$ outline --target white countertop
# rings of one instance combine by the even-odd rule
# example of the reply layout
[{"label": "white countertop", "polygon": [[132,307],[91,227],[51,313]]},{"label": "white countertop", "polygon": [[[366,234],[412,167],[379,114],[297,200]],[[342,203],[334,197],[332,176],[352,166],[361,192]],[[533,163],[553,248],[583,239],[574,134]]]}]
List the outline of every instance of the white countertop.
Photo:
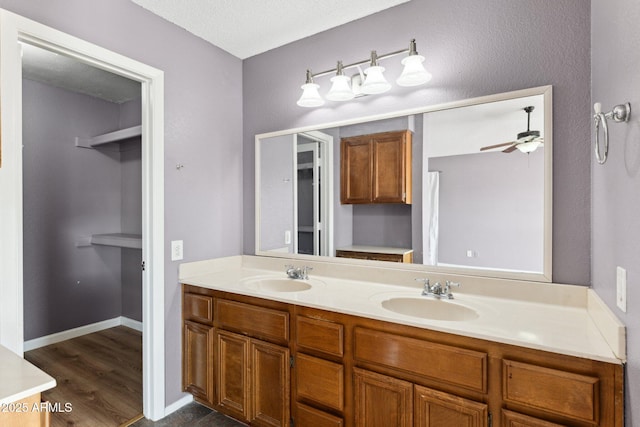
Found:
[{"label": "white countertop", "polygon": [[[310,274],[312,289],[298,292],[278,292],[259,290],[247,283],[254,278],[285,278],[282,258],[270,263],[264,260],[254,262],[253,257],[242,256],[180,265],[180,282],[197,286],[375,319],[541,350],[618,364],[625,360],[624,325],[613,315],[592,290],[585,287],[536,283],[531,286],[521,286],[521,293],[535,292],[535,301],[529,301],[524,297],[498,297],[487,280],[482,285],[487,295],[480,294],[471,282],[468,287],[476,293],[468,293],[454,288],[455,300],[439,301],[443,304],[459,304],[475,310],[479,315],[475,320],[449,321],[426,319],[395,313],[382,307],[380,302],[393,297],[420,297],[421,289],[419,284],[414,284],[406,272],[373,268],[371,272],[372,281],[341,277],[327,273],[345,268],[325,263],[313,262],[304,264],[315,266]],[[386,274],[388,284],[373,280],[374,276],[378,279]],[[404,286],[392,282],[396,276],[408,284]],[[360,275],[368,276],[368,270],[358,266]],[[497,283],[497,288],[502,289],[506,283]],[[420,276],[411,271],[410,276]]]},{"label": "white countertop", "polygon": [[0,404],[4,404],[11,403],[52,388],[56,386],[55,379],[24,359],[2,346],[0,346]]}]

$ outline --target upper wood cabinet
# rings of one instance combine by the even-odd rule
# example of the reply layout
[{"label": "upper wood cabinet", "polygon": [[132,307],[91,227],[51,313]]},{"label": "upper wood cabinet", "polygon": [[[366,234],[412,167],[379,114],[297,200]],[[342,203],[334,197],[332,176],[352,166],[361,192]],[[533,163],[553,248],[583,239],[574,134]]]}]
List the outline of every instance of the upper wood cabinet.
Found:
[{"label": "upper wood cabinet", "polygon": [[345,138],[341,139],[341,204],[399,203],[411,204],[412,200],[411,170],[412,154],[412,135],[409,130],[379,133]]}]

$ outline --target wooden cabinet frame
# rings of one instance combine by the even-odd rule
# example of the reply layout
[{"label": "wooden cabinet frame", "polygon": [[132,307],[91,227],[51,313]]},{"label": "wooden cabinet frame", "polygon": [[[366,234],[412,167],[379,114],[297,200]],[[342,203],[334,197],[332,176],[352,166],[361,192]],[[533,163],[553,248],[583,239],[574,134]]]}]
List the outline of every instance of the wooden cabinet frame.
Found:
[{"label": "wooden cabinet frame", "polygon": [[388,132],[344,138],[341,141],[341,204],[397,203],[412,204],[412,135],[409,130],[404,131]]},{"label": "wooden cabinet frame", "polygon": [[[206,389],[211,382],[186,381],[185,387],[199,402],[257,426],[289,425],[289,413],[318,427],[353,427],[367,424],[367,417],[378,413],[383,406],[396,407],[396,414],[410,409],[411,417],[398,415],[397,425],[429,426],[422,419],[450,417],[465,426],[486,427],[491,417],[494,426],[514,427],[519,426],[544,427],[567,425],[574,427],[624,427],[624,378],[622,365],[607,363],[350,315],[185,285],[185,291],[212,298],[214,310],[212,325],[199,325],[183,315],[185,327],[184,358],[189,360],[190,347],[204,348],[209,336],[215,336],[216,372],[218,382],[226,376],[239,378],[218,387],[213,404],[186,383],[200,384],[200,389]],[[206,321],[209,317],[207,298],[191,298],[191,311]],[[262,390],[261,396],[282,398],[277,404],[254,396],[251,391]],[[375,404],[378,391],[383,395],[396,396],[393,401]],[[216,307],[224,307],[224,329],[217,322]],[[551,397],[572,396],[569,405]],[[184,360],[185,366],[205,366],[188,360]],[[293,356],[294,368],[288,366],[289,355]],[[234,320],[235,309],[244,315]],[[299,390],[297,381],[307,381]],[[284,412],[271,410],[278,405]],[[369,386],[369,397],[362,394]],[[188,338],[190,333],[199,338]]]}]

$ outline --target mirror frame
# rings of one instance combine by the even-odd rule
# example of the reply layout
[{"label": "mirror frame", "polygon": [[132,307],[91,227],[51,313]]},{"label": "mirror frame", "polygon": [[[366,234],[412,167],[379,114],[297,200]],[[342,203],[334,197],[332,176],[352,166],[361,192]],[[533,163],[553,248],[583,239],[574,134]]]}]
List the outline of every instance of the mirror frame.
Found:
[{"label": "mirror frame", "polygon": [[[493,278],[543,282],[552,282],[552,255],[553,189],[553,135],[552,86],[548,85],[497,94],[409,109],[339,121],[259,134],[255,135],[255,255],[261,256],[312,261],[322,261],[343,264],[366,265],[389,268],[397,268],[419,272],[424,272]],[[544,180],[543,271],[539,273],[508,271],[469,267],[469,268],[434,266],[429,266],[422,264],[402,264],[387,262],[334,257],[260,251],[260,143],[261,139],[351,125],[366,122],[439,111],[543,94],[545,147],[544,154]]]}]

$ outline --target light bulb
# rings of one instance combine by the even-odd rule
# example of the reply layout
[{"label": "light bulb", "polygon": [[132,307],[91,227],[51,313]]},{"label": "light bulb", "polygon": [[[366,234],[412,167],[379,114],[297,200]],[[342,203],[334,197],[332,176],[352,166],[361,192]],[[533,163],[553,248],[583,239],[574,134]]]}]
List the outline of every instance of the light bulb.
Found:
[{"label": "light bulb", "polygon": [[332,86],[329,92],[327,93],[326,98],[332,101],[345,101],[353,99],[355,96],[349,85],[351,79],[347,76],[343,75],[337,75],[331,78]]},{"label": "light bulb", "polygon": [[429,72],[424,69],[423,63],[425,59],[422,55],[415,54],[405,57],[401,62],[404,67],[403,72],[396,81],[397,85],[406,87],[415,86],[424,84],[431,80],[432,76]]},{"label": "light bulb", "polygon": [[517,149],[524,153],[529,153],[534,151],[540,146],[541,142],[538,138],[528,142],[518,143],[516,146]]},{"label": "light bulb", "polygon": [[309,68],[306,72],[306,79],[305,83],[300,87],[303,89],[303,93],[297,102],[297,105],[304,107],[318,107],[324,104],[324,101],[320,95],[318,91],[319,86],[313,82],[313,75]]},{"label": "light bulb", "polygon": [[366,94],[378,94],[386,92],[391,89],[391,84],[386,81],[383,74],[385,68],[380,66],[372,66],[366,69],[364,72],[366,76],[365,80],[361,87],[362,92]]},{"label": "light bulb", "polygon": [[303,93],[297,102],[297,105],[304,107],[318,107],[323,105],[324,101],[320,95],[318,91],[319,85],[312,83],[307,83],[302,85]]}]

